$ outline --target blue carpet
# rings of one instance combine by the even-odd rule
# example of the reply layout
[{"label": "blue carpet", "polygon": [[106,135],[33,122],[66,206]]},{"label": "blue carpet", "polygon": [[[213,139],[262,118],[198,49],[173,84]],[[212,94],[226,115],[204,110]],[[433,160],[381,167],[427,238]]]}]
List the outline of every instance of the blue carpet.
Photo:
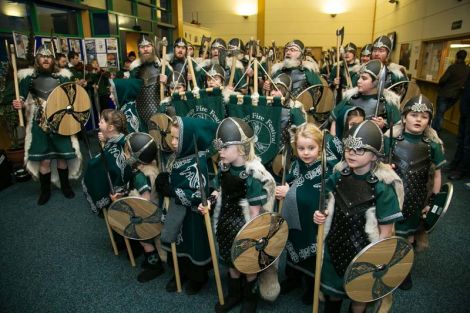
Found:
[{"label": "blue carpet", "polygon": [[[0,227],[1,231],[0,252],[1,259],[0,276],[0,312],[173,312],[212,312],[217,299],[215,284],[212,274],[207,286],[198,295],[170,294],[165,291],[165,284],[170,279],[172,270],[167,268],[165,274],[146,284],[137,283],[136,277],[141,269],[131,267],[123,250],[119,256],[114,256],[103,220],[92,214],[77,182],[73,186],[77,196],[71,200],[65,199],[58,189],[54,189],[49,204],[41,207],[35,205],[40,185],[36,182],[18,183],[0,192]],[[470,223],[469,192],[463,188],[464,181],[454,182],[454,198],[450,208],[443,221],[430,236],[430,249],[417,255],[413,273],[414,287],[409,291],[396,291],[394,299],[393,312],[469,312],[470,302],[470,257],[468,223]],[[301,289],[280,297],[275,303],[260,302],[259,312],[311,312],[312,308],[301,303]],[[448,161],[452,157],[454,137],[444,132],[443,138],[446,143]],[[343,304],[343,311],[347,313],[347,304]],[[237,307],[233,312],[239,312]]]}]

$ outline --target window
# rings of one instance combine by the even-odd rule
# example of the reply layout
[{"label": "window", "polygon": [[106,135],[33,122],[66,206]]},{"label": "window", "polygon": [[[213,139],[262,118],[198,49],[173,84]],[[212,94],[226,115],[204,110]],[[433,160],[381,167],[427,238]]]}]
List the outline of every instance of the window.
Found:
[{"label": "window", "polygon": [[39,27],[39,31],[45,33],[49,33],[52,29],[54,33],[59,34],[78,35],[77,18],[78,13],[74,10],[52,8],[44,6],[37,5],[36,8]]},{"label": "window", "polygon": [[29,10],[27,10],[26,4],[18,2],[0,1],[0,28],[5,29],[11,29],[16,31],[29,32],[29,25],[27,17]]}]

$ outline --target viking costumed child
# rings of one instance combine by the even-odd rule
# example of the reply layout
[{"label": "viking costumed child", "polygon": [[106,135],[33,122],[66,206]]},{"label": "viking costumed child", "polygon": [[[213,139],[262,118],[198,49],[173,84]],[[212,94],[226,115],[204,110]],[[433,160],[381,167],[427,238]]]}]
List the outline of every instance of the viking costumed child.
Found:
[{"label": "viking costumed child", "polygon": [[[357,84],[358,76],[358,72],[360,68],[360,61],[356,57],[357,47],[354,43],[350,42],[344,46],[343,60],[340,60],[340,76],[336,78],[338,64],[335,64],[332,69],[329,76],[328,81],[331,86],[335,88],[340,88],[344,91],[351,88],[355,87]],[[351,85],[347,84],[351,83]]]},{"label": "viking costumed child", "polygon": [[336,137],[342,140],[345,136],[349,130],[351,128],[355,125],[362,123],[365,119],[365,113],[363,109],[359,107],[346,105],[337,111],[337,120],[335,121],[335,125]]},{"label": "viking costumed child", "polygon": [[389,124],[392,122],[395,124],[400,121],[400,113],[399,108],[400,104],[400,100],[399,96],[392,92],[385,89],[380,97],[378,97],[378,87],[381,71],[383,70],[383,66],[381,62],[377,60],[373,60],[363,65],[359,73],[359,79],[356,87],[345,92],[343,96],[343,100],[338,104],[332,112],[330,118],[333,120],[330,131],[334,135],[342,136],[336,130],[336,121],[339,119],[345,120],[340,114],[345,114],[344,106],[353,106],[361,108],[365,113],[366,120],[372,120],[384,131],[389,128]]},{"label": "viking costumed child", "polygon": [[[136,132],[126,136],[125,149],[126,162],[132,167],[132,177],[130,183],[130,196],[139,196],[149,201],[156,202],[157,196],[154,183],[158,173],[155,161],[157,150],[157,145],[151,136],[145,133],[140,133]],[[144,250],[144,260],[141,265],[142,270],[137,277],[138,282],[144,283],[154,279],[161,275],[164,271],[161,259],[155,245],[155,238],[139,241]],[[113,201],[123,195],[117,193],[111,196]]]},{"label": "viking costumed child", "polygon": [[[225,304],[221,306],[218,302],[215,307],[215,312],[227,312],[242,301],[241,313],[256,312],[258,298],[257,289],[257,274],[246,275],[246,281],[241,273],[234,267],[231,257],[231,247],[239,230],[250,220],[265,211],[272,211],[274,200],[274,193],[275,183],[273,178],[266,170],[254,153],[254,144],[256,137],[251,127],[241,119],[229,117],[223,120],[217,129],[214,144],[219,152],[221,162],[219,172],[217,189],[212,193],[212,206],[217,202],[214,212],[216,235],[221,259],[229,268],[228,293],[225,297]],[[201,204],[198,209],[204,214],[205,209]],[[263,288],[260,277],[260,290],[263,297]],[[272,285],[271,292],[278,286]],[[273,300],[278,296],[274,295]]]},{"label": "viking costumed child", "polygon": [[130,79],[116,79],[110,80],[111,89],[110,92],[110,97],[116,106],[117,109],[124,113],[127,123],[127,133],[140,132],[145,132],[147,129],[147,125],[141,121],[137,112],[136,105],[136,100],[139,91],[142,85],[142,81],[138,79],[128,78]]},{"label": "viking costumed child", "polygon": [[[186,91],[186,81],[182,73],[175,71],[174,70],[170,77],[170,81],[168,85],[169,89],[169,96],[161,100],[160,105],[159,112],[163,113],[171,117],[173,117],[177,114],[173,102],[173,94],[176,93],[178,94]],[[177,97],[181,97],[180,95]]]},{"label": "viking costumed child", "polygon": [[[26,108],[26,117],[25,160],[26,168],[35,178],[39,178],[41,186],[40,194],[37,204],[43,206],[51,197],[51,180],[56,183],[59,181],[62,192],[66,198],[73,198],[75,195],[69,183],[69,178],[75,179],[79,177],[81,169],[81,155],[78,141],[75,136],[64,136],[57,133],[51,128],[46,119],[45,113],[46,103],[51,92],[58,86],[69,81],[72,75],[68,69],[58,69],[55,65],[52,51],[42,45],[36,52],[34,68],[20,70],[18,74],[20,81],[20,100],[13,100],[12,104],[16,110]],[[57,163],[53,168],[50,163]]]},{"label": "viking costumed child", "polygon": [[[217,126],[214,122],[202,119],[176,116],[171,126],[172,146],[174,153],[170,166],[170,172],[160,174],[157,178],[157,190],[161,195],[171,197],[161,236],[162,246],[164,250],[171,252],[170,243],[176,243],[176,247],[182,284],[187,281],[185,290],[188,295],[192,295],[198,293],[206,283],[208,279],[208,271],[211,265],[211,257],[204,219],[199,213],[197,207],[201,200],[200,184],[203,184],[208,195],[208,186],[207,151],[211,146]],[[177,288],[175,276],[174,275],[166,285],[167,292],[175,292]],[[195,151],[196,145],[199,152],[200,168],[198,168]],[[200,171],[204,181],[199,181],[198,171]]]},{"label": "viking costumed child", "polygon": [[[344,277],[346,269],[355,256],[365,247],[371,243],[389,237],[393,234],[394,223],[402,219],[401,207],[403,203],[403,186],[400,178],[389,166],[382,163],[377,159],[383,154],[383,134],[376,124],[370,121],[365,121],[350,129],[347,135],[343,140],[345,152],[345,160],[335,166],[334,172],[326,182],[328,192],[332,192],[324,215],[319,211],[314,212],[314,222],[318,224],[325,223],[325,245],[321,279],[322,292],[326,295],[325,312],[331,313],[340,312],[342,299],[347,297],[344,287]],[[365,311],[366,303],[352,302],[352,313],[361,313]]]},{"label": "viking costumed child", "polygon": [[[97,214],[101,214],[103,208],[107,207],[111,204],[110,187],[107,179],[107,175],[109,173],[115,192],[120,193],[126,193],[131,175],[131,169],[128,165],[124,154],[125,136],[127,132],[126,118],[122,112],[112,109],[106,109],[102,111],[100,118],[98,138],[103,145],[103,152],[105,160],[102,159],[103,155],[99,154],[88,161],[82,184],[86,198],[90,205],[92,211]],[[103,162],[107,163],[108,173],[107,172]]]},{"label": "viking costumed child", "polygon": [[[404,220],[395,224],[396,234],[408,239],[411,244],[415,243],[417,232],[424,231],[420,227],[422,216],[428,212],[436,195],[441,189],[441,168],[446,162],[443,150],[443,144],[435,130],[430,127],[433,111],[433,105],[426,97],[420,95],[412,98],[406,103],[402,110],[402,123],[395,126],[392,132],[387,132],[385,136],[385,154],[392,154],[393,167],[402,180],[405,190],[405,196],[403,208]],[[399,288],[406,290],[412,288],[411,273]],[[432,185],[429,184],[430,173],[433,176]],[[393,138],[389,139],[392,133]]]},{"label": "viking costumed child", "polygon": [[396,83],[407,80],[407,76],[405,67],[401,65],[394,63],[390,62],[390,54],[393,48],[393,44],[389,36],[382,35],[375,39],[372,45],[372,59],[380,60],[385,67],[386,72],[385,75],[385,89]]},{"label": "viking costumed child", "polygon": [[[286,275],[288,279],[281,284],[281,292],[286,293],[296,288],[302,288],[302,278],[306,287],[302,299],[303,304],[311,305],[313,301],[313,287],[315,271],[316,243],[317,225],[311,222],[311,218],[318,207],[321,182],[321,166],[320,155],[322,151],[322,133],[319,128],[309,122],[296,130],[294,143],[298,158],[292,164],[287,180],[288,184],[276,187],[276,199],[285,199],[283,203],[282,214],[289,226],[289,237],[286,245],[287,255]],[[326,177],[331,174],[331,170],[339,160],[333,155],[329,155]]]}]

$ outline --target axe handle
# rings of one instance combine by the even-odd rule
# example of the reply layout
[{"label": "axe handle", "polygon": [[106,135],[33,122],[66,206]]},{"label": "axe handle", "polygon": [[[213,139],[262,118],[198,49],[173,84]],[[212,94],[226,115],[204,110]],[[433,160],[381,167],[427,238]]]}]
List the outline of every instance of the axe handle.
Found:
[{"label": "axe handle", "polygon": [[317,239],[317,244],[316,263],[315,276],[314,280],[313,309],[313,313],[318,313],[319,303],[319,299],[320,283],[322,263],[323,249],[323,242],[324,224],[320,224],[319,226],[318,224]]},{"label": "axe handle", "polygon": [[218,297],[220,305],[224,305],[224,300],[222,286],[219,269],[218,261],[215,248],[214,239],[210,217],[207,208],[204,209],[206,209],[206,213],[204,215],[206,230],[208,237],[209,244],[214,271],[214,274],[216,282]]},{"label": "axe handle", "polygon": [[349,89],[353,87],[352,84],[352,82],[350,74],[348,68],[347,63],[343,58],[344,70],[347,84],[347,88]]},{"label": "axe handle", "polygon": [[204,44],[204,48],[202,58],[205,59],[206,59],[207,53],[208,53],[209,45],[209,41],[206,41]]},{"label": "axe handle", "polygon": [[254,85],[253,92],[256,93],[258,92],[258,62],[257,58],[255,58],[253,63],[254,71],[254,82],[253,80]]},{"label": "axe handle", "polygon": [[180,293],[182,292],[181,281],[179,267],[177,256],[176,245],[175,241],[171,243],[171,248],[173,261],[174,271],[177,288],[177,292]]},{"label": "axe handle", "polygon": [[[15,50],[13,45],[10,45],[11,65],[12,63],[14,79],[14,84],[16,100],[20,100],[19,88],[18,79],[18,74],[16,60]],[[23,112],[21,108],[16,111],[18,111],[19,125],[20,127],[24,127],[24,123]]]},{"label": "axe handle", "polygon": [[[167,49],[166,45],[163,45],[162,50],[162,61],[161,59],[162,66],[162,70],[161,74],[165,75],[166,65],[166,49]],[[162,82],[160,82],[160,99],[164,100],[164,94],[165,84]]]},{"label": "axe handle", "polygon": [[103,214],[105,221],[107,229],[110,239],[111,243],[114,253],[117,256],[119,254],[116,243],[114,237],[114,235],[108,221],[107,208],[103,208]]},{"label": "axe handle", "polygon": [[[341,37],[337,36],[337,45],[336,49],[337,55],[337,60],[336,67],[337,65],[336,72],[336,78],[340,79],[340,38]],[[337,89],[339,88],[339,84],[338,86],[337,84],[335,88]]]},{"label": "axe handle", "polygon": [[198,89],[197,80],[195,74],[193,65],[191,56],[188,55],[188,63],[190,74],[191,74],[193,83],[194,89]]},{"label": "axe handle", "polygon": [[231,67],[230,77],[228,85],[228,87],[233,87],[233,83],[236,69],[236,56],[232,56],[231,58],[232,62]]}]

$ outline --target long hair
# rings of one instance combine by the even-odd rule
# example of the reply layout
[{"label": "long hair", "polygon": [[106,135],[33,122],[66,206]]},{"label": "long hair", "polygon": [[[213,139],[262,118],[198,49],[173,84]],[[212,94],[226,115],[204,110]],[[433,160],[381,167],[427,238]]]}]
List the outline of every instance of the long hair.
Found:
[{"label": "long hair", "polygon": [[101,113],[101,118],[109,125],[111,125],[115,127],[116,131],[123,134],[127,134],[128,133],[127,128],[127,123],[126,116],[121,111],[113,109],[104,109]]}]

